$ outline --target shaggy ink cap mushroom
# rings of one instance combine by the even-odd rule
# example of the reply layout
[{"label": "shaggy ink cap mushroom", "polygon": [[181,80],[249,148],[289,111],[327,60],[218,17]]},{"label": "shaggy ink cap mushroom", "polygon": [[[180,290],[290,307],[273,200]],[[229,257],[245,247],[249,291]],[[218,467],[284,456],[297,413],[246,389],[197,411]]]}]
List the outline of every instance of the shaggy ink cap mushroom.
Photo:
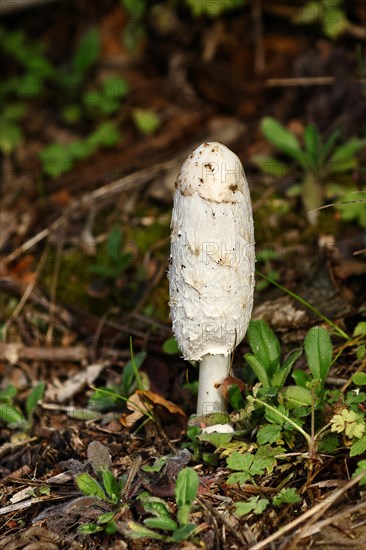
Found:
[{"label": "shaggy ink cap mushroom", "polygon": [[200,362],[199,389],[197,413],[201,415],[226,410],[226,404],[219,387],[228,374],[230,366],[230,355],[245,335],[251,314],[254,288],[254,240],[253,219],[249,189],[241,162],[237,156],[220,142],[203,143],[191,153],[185,161],[177,178],[171,224],[171,254],[169,275],[171,316],[175,337],[185,359]]}]

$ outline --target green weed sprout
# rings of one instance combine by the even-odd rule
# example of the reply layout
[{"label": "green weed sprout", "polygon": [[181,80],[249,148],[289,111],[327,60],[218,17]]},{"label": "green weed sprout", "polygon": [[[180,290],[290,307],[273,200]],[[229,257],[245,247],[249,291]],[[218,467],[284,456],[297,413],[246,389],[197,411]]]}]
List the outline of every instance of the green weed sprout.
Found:
[{"label": "green weed sprout", "polygon": [[[189,522],[189,518],[192,506],[198,492],[199,480],[197,473],[191,468],[187,467],[182,469],[178,474],[176,483],[175,496],[177,511],[176,519],[174,519],[168,505],[163,499],[144,493],[140,496],[140,500],[146,512],[155,516],[144,519],[143,524],[132,521],[128,521],[126,525],[122,527],[123,534],[129,538],[134,539],[143,539],[145,538],[173,543],[177,543],[192,537],[197,529],[197,525]],[[164,534],[159,531],[164,531],[171,534]],[[158,532],[153,530],[154,528],[159,530]]]},{"label": "green weed sprout", "polygon": [[39,382],[31,391],[26,400],[25,408],[26,412],[26,416],[14,402],[17,392],[15,386],[10,385],[4,390],[0,392],[0,421],[4,422],[10,429],[20,429],[28,432],[32,427],[33,423],[33,417],[34,411],[38,403],[42,399],[45,389],[45,385],[43,382]]},{"label": "green weed sprout", "polygon": [[[295,161],[301,171],[301,191],[303,203],[310,222],[316,224],[318,217],[318,208],[323,204],[324,184],[331,178],[338,174],[347,173],[358,166],[357,155],[366,144],[366,139],[352,138],[340,145],[336,145],[340,137],[340,131],[334,131],[325,143],[316,126],[312,123],[307,125],[304,131],[304,142],[303,147],[296,136],[279,122],[271,117],[265,117],[261,123],[261,128],[266,138],[281,152]],[[270,156],[258,155],[253,157],[253,160],[264,173],[268,173],[273,176],[282,175],[288,171],[284,163]]]}]

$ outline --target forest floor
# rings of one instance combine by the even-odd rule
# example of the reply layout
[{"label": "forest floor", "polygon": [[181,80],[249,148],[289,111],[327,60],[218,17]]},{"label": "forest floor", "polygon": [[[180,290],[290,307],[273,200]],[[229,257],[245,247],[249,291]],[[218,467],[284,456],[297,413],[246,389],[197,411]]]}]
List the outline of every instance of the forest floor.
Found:
[{"label": "forest floor", "polygon": [[[38,49],[22,44],[28,72],[36,65],[43,79],[42,91],[23,90],[22,101],[28,108],[21,120],[21,138],[13,149],[3,148],[0,237],[0,400],[1,414],[0,461],[0,548],[14,549],[227,548],[363,548],[366,541],[364,399],[365,338],[365,241],[366,209],[364,199],[366,149],[359,146],[364,138],[366,113],[365,42],[366,9],[362,2],[353,3],[349,30],[336,40],[325,37],[320,25],[295,25],[292,19],[293,4],[271,2],[253,3],[215,17],[193,16],[185,4],[156,3],[134,18],[117,0],[83,2],[56,2],[1,14],[1,37],[6,29],[4,73],[8,79],[19,76],[9,41],[20,28],[32,45],[41,43],[50,64],[61,72],[55,77],[39,60]],[[309,350],[296,356],[294,386],[304,390],[301,400],[289,407],[272,395],[262,396],[290,416],[290,424],[276,422],[260,406],[233,438],[205,438],[190,417],[195,411],[197,369],[179,356],[172,341],[167,278],[171,212],[175,178],[185,157],[203,141],[220,141],[232,149],[243,162],[252,197],[258,271],[252,319],[266,321],[279,339],[283,359],[303,348],[309,330],[317,326],[331,334],[331,359],[324,379],[325,389],[317,402],[307,403],[311,366]],[[302,144],[306,143],[309,123],[315,123],[324,143],[339,130],[338,144],[356,144],[344,170],[331,172],[315,181],[322,208],[312,220],[302,165],[267,139],[261,122],[265,116],[278,121]],[[184,537],[151,527],[156,536],[130,531],[151,515],[177,517],[176,476],[188,466],[198,474],[200,483],[189,517],[194,526]],[[257,378],[242,355],[250,352],[250,341],[243,339],[233,356],[233,375],[245,382],[239,401],[230,396],[231,414],[248,413],[246,396],[255,395]],[[326,445],[309,447],[293,425],[296,421],[310,433],[312,420],[326,431],[336,416],[344,416],[344,426],[332,431]],[[232,470],[243,472],[244,464],[233,460],[251,453],[258,460],[261,446],[267,449],[263,465],[234,484],[227,479]],[[76,46],[92,27],[99,36],[98,60],[93,60],[93,37],[76,60]],[[105,498],[79,481],[87,473],[107,491]],[[106,79],[118,77],[116,96],[101,91]],[[64,82],[79,70],[74,98]],[[259,435],[261,427],[276,425],[277,437]],[[105,487],[121,480],[117,502]],[[360,431],[347,431],[347,412]],[[102,480],[102,469],[112,475]]]}]

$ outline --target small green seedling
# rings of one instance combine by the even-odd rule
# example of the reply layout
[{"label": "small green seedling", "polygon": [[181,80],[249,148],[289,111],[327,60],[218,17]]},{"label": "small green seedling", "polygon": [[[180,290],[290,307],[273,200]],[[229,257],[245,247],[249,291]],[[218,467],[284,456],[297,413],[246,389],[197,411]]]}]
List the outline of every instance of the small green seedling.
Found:
[{"label": "small green seedling", "polygon": [[94,391],[89,400],[89,405],[93,408],[103,411],[115,408],[120,401],[121,400],[126,401],[134,392],[137,388],[141,390],[146,389],[146,380],[143,380],[142,373],[138,372],[146,357],[146,352],[140,352],[135,355],[131,355],[131,359],[127,362],[122,371],[120,382],[119,384],[112,385],[107,388],[99,388]]},{"label": "small green seedling", "polygon": [[[121,528],[124,535],[132,539],[141,539],[145,538],[173,543],[177,543],[192,537],[197,529],[197,525],[189,522],[189,518],[192,506],[198,492],[199,480],[197,473],[191,468],[188,467],[181,470],[177,477],[175,493],[175,497],[177,508],[177,512],[176,519],[174,519],[169,506],[164,500],[150,495],[146,493],[140,494],[140,500],[146,512],[155,516],[147,518],[143,521],[143,525],[133,521],[129,521],[126,525]],[[158,532],[153,529],[158,529]]]},{"label": "small green seedling", "polygon": [[80,491],[87,496],[96,497],[110,506],[111,510],[98,516],[97,523],[90,522],[79,525],[79,531],[84,534],[93,534],[104,530],[109,535],[118,531],[114,519],[115,514],[120,508],[122,492],[126,482],[126,476],[122,476],[119,480],[112,472],[111,458],[107,447],[96,440],[88,445],[88,458],[98,479],[94,479],[89,473],[83,473],[76,476],[75,481]]},{"label": "small green seedling", "polygon": [[259,456],[248,453],[245,454],[235,451],[227,458],[227,466],[231,469],[237,471],[230,475],[227,481],[228,484],[233,484],[237,483],[241,484],[246,482],[249,480],[253,480],[254,476],[261,475],[273,469],[273,459]]},{"label": "small green seedling", "polygon": [[[317,209],[322,205],[324,194],[324,184],[330,178],[338,174],[347,173],[357,167],[358,163],[357,155],[366,145],[366,139],[352,138],[341,145],[335,146],[340,136],[339,132],[335,131],[324,144],[318,130],[314,124],[309,124],[304,131],[304,146],[302,147],[294,134],[272,117],[266,117],[262,120],[261,128],[266,138],[283,153],[295,161],[301,172],[301,191],[304,206],[308,214],[309,220],[313,223],[317,222],[318,213]],[[282,175],[288,171],[285,164],[277,159],[262,155],[256,155],[253,160],[264,173],[268,173],[272,176]]]},{"label": "small green seedling", "polygon": [[152,111],[144,109],[139,108],[135,108],[132,112],[132,116],[134,123],[136,127],[142,134],[149,135],[155,133],[161,125],[161,121],[158,115]]},{"label": "small green seedling", "polygon": [[[235,503],[235,514],[240,517],[253,513],[260,516],[263,513],[270,503],[269,499],[258,496],[252,496],[245,502],[240,501]],[[283,488],[273,497],[272,502],[273,506],[278,507],[287,504],[296,504],[302,501],[294,488]]]},{"label": "small green seedling", "polygon": [[0,125],[1,129],[0,138],[0,150],[3,154],[7,155],[13,152],[19,144],[22,138],[22,130],[19,122],[25,117],[27,108],[25,104],[20,102],[16,103],[10,103],[4,105],[0,113]]},{"label": "small green seedling", "polygon": [[320,25],[325,36],[333,40],[337,39],[341,35],[342,35],[350,24],[345,11],[342,7],[343,0],[333,0],[330,2],[327,0],[309,0],[306,4],[299,9],[293,19],[294,23],[304,25]]},{"label": "small green seedling", "polygon": [[206,16],[212,18],[216,18],[220,17],[223,13],[239,8],[243,6],[246,0],[211,0],[208,2],[204,1],[190,0],[185,0],[185,2],[190,9],[192,13],[195,17]]},{"label": "small green seedling", "polygon": [[75,140],[67,144],[53,143],[42,150],[39,155],[42,166],[43,172],[48,176],[55,179],[65,172],[69,172],[73,166],[75,161],[84,159],[90,157],[98,148],[110,148],[117,144],[120,139],[120,134],[115,123],[111,121],[105,121],[100,123],[92,133],[87,137],[83,139]]},{"label": "small green seedling", "polygon": [[252,354],[247,353],[244,357],[260,381],[264,390],[268,390],[269,393],[276,394],[283,386],[293,366],[302,353],[302,350],[295,350],[290,353],[286,359],[282,362],[281,357],[280,343],[277,337],[267,324],[261,320],[250,322],[247,335]]},{"label": "small green seedling", "polygon": [[105,278],[115,280],[120,278],[131,263],[132,257],[132,253],[123,251],[123,233],[121,227],[117,226],[112,228],[108,236],[108,238],[103,248],[98,254],[96,263],[92,264],[89,268],[90,271],[95,274]]},{"label": "small green seedling", "polygon": [[26,414],[23,413],[20,408],[16,406],[14,402],[17,392],[15,386],[10,385],[4,390],[0,392],[0,421],[4,422],[9,428],[16,429],[20,429],[28,432],[32,427],[33,423],[33,413],[38,403],[43,397],[45,389],[45,384],[40,381],[32,390],[28,396],[26,401],[25,408]]}]

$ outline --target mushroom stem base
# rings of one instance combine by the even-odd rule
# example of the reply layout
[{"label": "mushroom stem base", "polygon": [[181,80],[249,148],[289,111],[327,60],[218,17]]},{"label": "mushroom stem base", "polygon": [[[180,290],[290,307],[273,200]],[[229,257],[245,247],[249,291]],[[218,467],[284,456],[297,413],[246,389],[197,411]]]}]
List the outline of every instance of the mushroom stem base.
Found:
[{"label": "mushroom stem base", "polygon": [[215,355],[207,354],[201,359],[199,370],[199,384],[197,406],[197,414],[201,416],[215,412],[225,412],[227,409],[227,404],[221,392],[220,385],[228,375],[230,368],[230,355]]}]

